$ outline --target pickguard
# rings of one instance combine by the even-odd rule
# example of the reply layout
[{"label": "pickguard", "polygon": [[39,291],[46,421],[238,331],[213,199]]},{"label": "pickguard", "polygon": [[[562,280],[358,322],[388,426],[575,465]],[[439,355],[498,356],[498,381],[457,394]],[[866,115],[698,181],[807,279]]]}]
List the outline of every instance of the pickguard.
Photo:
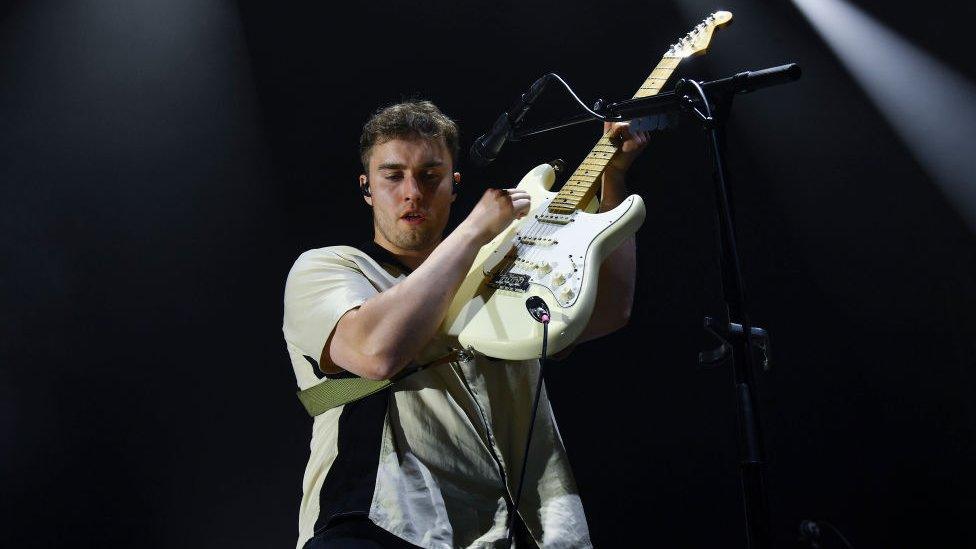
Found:
[{"label": "pickguard", "polygon": [[482,271],[488,286],[502,290],[525,293],[533,285],[546,289],[555,301],[564,308],[572,306],[578,298],[582,287],[591,246],[596,237],[619,220],[620,214],[615,215],[611,212],[593,214],[577,211],[571,214],[555,217],[548,213],[547,207],[552,198],[551,196],[517,225],[513,236],[493,251],[483,264]]}]

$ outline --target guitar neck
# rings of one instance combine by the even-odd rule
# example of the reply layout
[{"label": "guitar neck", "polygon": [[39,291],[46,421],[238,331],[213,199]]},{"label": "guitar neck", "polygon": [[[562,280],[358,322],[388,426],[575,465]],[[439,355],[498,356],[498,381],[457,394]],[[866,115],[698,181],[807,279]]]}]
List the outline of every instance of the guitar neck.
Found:
[{"label": "guitar neck", "polygon": [[[609,134],[605,134],[597,142],[549,205],[548,212],[556,214],[569,214],[585,206],[596,194],[601,176],[606,167],[619,151],[619,146],[609,139]],[[636,92],[633,98],[640,98],[655,95],[659,92],[678,66],[681,58],[669,55],[665,55]]]}]

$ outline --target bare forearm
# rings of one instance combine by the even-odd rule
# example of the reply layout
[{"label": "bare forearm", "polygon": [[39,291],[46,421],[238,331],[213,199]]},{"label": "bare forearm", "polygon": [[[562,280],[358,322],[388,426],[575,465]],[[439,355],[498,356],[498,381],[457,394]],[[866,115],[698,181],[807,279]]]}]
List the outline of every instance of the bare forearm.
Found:
[{"label": "bare forearm", "polygon": [[337,365],[369,378],[380,379],[393,376],[413,359],[436,333],[457,290],[468,271],[480,247],[478,234],[463,223],[440,243],[423,263],[400,283],[366,301],[335,336],[343,340],[333,342],[331,358]]},{"label": "bare forearm", "polygon": [[618,246],[606,259],[601,266],[594,317],[603,319],[608,328],[607,333],[617,330],[628,322],[633,304],[636,282],[636,249],[635,238],[631,236]]},{"label": "bare forearm", "polygon": [[[622,327],[629,319],[633,303],[636,279],[636,248],[635,239],[632,235],[610,253],[601,265],[595,308],[584,335],[588,340],[606,335]],[[613,172],[606,172],[603,176],[600,211],[607,211],[619,205],[628,195],[623,173]]]}]

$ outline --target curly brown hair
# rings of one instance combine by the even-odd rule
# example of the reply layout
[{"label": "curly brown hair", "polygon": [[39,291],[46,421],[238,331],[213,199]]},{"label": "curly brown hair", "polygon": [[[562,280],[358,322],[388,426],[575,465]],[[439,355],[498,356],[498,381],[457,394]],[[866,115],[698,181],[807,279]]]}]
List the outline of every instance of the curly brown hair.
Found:
[{"label": "curly brown hair", "polygon": [[426,100],[409,100],[379,109],[365,124],[360,139],[360,154],[364,172],[369,173],[369,157],[374,146],[396,138],[411,138],[436,139],[443,137],[451,156],[452,164],[456,167],[459,148],[459,130],[456,122],[446,116],[432,103]]}]

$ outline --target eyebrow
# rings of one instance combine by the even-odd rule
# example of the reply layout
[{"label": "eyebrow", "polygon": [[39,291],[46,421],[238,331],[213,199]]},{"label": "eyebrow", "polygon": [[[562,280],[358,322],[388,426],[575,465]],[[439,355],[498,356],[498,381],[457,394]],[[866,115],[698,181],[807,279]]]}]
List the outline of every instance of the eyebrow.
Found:
[{"label": "eyebrow", "polygon": [[[390,162],[381,164],[376,168],[379,170],[404,170],[407,166],[401,163]],[[444,165],[444,162],[440,160],[432,160],[423,164],[421,167],[424,168],[438,167]]]}]

